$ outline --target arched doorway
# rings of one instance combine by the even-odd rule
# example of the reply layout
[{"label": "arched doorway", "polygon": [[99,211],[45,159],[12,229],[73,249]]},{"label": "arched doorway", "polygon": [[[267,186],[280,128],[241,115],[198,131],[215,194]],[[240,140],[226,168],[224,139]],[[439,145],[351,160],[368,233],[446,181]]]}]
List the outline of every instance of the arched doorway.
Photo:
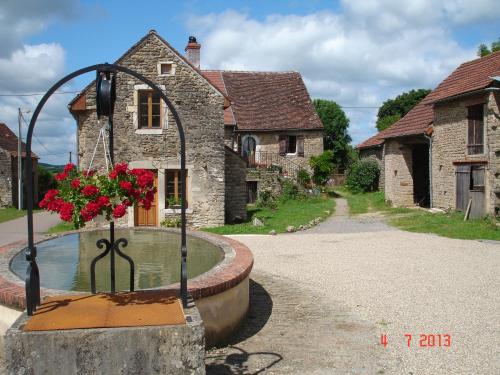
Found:
[{"label": "arched doorway", "polygon": [[256,148],[257,144],[256,139],[252,136],[247,136],[243,138],[242,145],[242,155],[249,165],[251,166],[255,165],[256,160],[255,159]]}]

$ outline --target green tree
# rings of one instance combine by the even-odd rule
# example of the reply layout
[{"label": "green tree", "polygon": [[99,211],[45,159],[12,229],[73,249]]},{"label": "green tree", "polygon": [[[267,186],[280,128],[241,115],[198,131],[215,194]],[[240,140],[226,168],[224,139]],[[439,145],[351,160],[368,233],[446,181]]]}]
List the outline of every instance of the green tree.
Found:
[{"label": "green tree", "polygon": [[315,99],[313,102],[316,110],[324,127],[324,150],[331,150],[333,154],[332,161],[337,167],[343,169],[349,164],[349,143],[351,142],[351,138],[348,133],[349,121],[345,113],[339,105],[333,101],[322,99]]},{"label": "green tree", "polygon": [[478,47],[477,54],[479,57],[483,57],[495,52],[500,51],[500,38],[498,38],[498,40],[491,43],[490,47],[488,47],[485,43],[481,43]]},{"label": "green tree", "polygon": [[334,156],[333,152],[330,150],[326,150],[321,154],[317,156],[312,156],[309,161],[311,167],[313,171],[313,175],[312,178],[315,184],[322,186],[326,184],[330,177],[333,172],[335,171]]},{"label": "green tree", "polygon": [[38,175],[38,190],[39,200],[43,199],[44,196],[46,192],[50,189],[54,189],[56,186],[56,182],[54,176],[54,174],[44,167],[39,165],[38,165],[37,169]]},{"label": "green tree", "polygon": [[398,120],[404,116],[417,104],[426,96],[430,93],[431,90],[425,89],[419,89],[415,90],[412,90],[399,95],[395,98],[386,100],[378,110],[376,128],[381,131],[389,127]]}]

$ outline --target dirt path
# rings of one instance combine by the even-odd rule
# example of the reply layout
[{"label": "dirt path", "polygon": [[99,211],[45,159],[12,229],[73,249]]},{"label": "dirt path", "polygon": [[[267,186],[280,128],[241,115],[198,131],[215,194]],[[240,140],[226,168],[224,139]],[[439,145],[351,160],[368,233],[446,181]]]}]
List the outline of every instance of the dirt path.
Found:
[{"label": "dirt path", "polygon": [[[252,292],[253,305],[264,293],[273,309],[262,314],[258,310],[252,310],[243,332],[231,346],[207,353],[207,370],[209,374],[374,374],[500,374],[500,275],[500,246],[496,243],[448,239],[434,235],[405,232],[391,228],[375,217],[349,218],[343,200],[337,201],[337,215],[310,231],[272,236],[258,235],[232,236],[250,247],[256,257],[252,276],[259,287]],[[421,341],[421,334],[433,335],[433,346],[423,346],[428,340]],[[384,348],[380,343],[381,334],[387,335],[388,345]],[[451,336],[451,346],[444,346],[444,334]],[[412,334],[409,348],[406,334]],[[436,335],[441,335],[441,346]]]}]

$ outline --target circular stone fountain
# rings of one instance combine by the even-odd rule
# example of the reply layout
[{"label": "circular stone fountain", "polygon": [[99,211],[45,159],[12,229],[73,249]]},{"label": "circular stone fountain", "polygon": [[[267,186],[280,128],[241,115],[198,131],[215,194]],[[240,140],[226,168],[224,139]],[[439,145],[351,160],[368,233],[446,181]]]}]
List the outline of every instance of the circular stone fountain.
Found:
[{"label": "circular stone fountain", "polygon": [[[195,300],[205,326],[207,345],[213,345],[229,337],[245,317],[249,304],[249,276],[253,263],[253,256],[246,246],[234,240],[217,235],[190,231],[188,235],[188,292]],[[65,233],[37,242],[38,260],[41,276],[42,296],[61,294],[89,293],[90,289],[90,263],[94,257],[102,251],[94,245],[98,239],[105,237],[107,233],[100,230],[85,230]],[[180,276],[180,231],[169,229],[158,229],[136,228],[117,230],[117,236],[126,238],[130,244],[122,250],[134,259],[136,270],[135,289],[170,289],[178,291]],[[25,305],[23,280],[26,267],[23,244],[19,243],[0,247],[0,304],[16,309],[24,309]],[[109,291],[109,262],[106,258],[99,262],[96,270],[97,280],[97,291]],[[117,290],[128,290],[128,264],[117,258]],[[2,314],[0,310],[0,324],[2,319]]]}]

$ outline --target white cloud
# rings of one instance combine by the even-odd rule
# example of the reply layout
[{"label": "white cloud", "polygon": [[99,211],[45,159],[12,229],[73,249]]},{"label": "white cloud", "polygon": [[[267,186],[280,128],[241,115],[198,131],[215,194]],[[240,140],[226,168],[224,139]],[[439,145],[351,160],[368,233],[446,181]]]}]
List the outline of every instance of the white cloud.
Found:
[{"label": "white cloud", "polygon": [[[280,71],[295,70],[301,72],[312,97],[331,98],[344,106],[378,106],[385,100],[413,88],[433,88],[460,63],[475,57],[475,51],[462,48],[453,38],[446,24],[442,22],[443,17],[460,14],[458,10],[450,11],[445,15],[444,6],[433,6],[433,1],[382,1],[369,0],[356,2],[345,1],[342,13],[322,12],[302,16],[294,15],[274,15],[259,21],[234,11],[188,18],[189,29],[197,32],[202,45],[202,68],[237,70],[265,70]],[[356,144],[375,132],[376,109],[345,109],[351,119],[351,134]]]}]

